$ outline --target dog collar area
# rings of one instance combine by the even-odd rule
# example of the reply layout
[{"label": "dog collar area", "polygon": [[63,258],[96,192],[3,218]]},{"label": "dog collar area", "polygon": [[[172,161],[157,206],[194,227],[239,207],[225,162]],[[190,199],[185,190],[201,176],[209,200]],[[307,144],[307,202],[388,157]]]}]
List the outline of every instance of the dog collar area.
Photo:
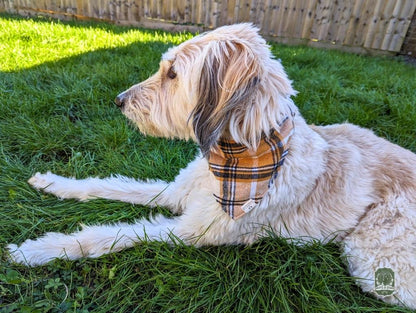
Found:
[{"label": "dog collar area", "polygon": [[225,212],[233,219],[237,219],[254,209],[263,198],[276,178],[280,169],[283,164],[289,148],[288,143],[294,129],[293,122],[288,116],[280,124],[279,131],[271,129],[269,135],[263,135],[256,150],[251,150],[246,146],[231,140],[225,140],[221,139],[218,143],[218,149],[211,151],[208,158],[209,168],[220,184],[220,192],[214,196]]}]

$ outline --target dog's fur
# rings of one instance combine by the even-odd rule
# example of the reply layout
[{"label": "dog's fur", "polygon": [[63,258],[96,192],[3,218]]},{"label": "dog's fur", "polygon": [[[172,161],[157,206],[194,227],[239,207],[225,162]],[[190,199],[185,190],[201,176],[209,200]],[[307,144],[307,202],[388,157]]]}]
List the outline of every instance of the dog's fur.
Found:
[{"label": "dog's fur", "polygon": [[[341,243],[352,276],[360,278],[358,282],[365,291],[375,294],[375,271],[379,268],[391,268],[395,274],[395,294],[383,298],[386,302],[400,304],[416,309],[416,155],[375,135],[371,131],[349,124],[326,126],[308,126],[291,99],[295,92],[280,63],[272,57],[269,48],[253,26],[247,23],[219,28],[208,33],[197,36],[165,53],[156,74],[119,95],[116,101],[125,115],[135,123],[144,134],[196,140],[203,152],[181,172],[172,184],[160,181],[140,181],[118,176],[105,179],[89,178],[82,180],[61,177],[50,173],[34,175],[29,181],[32,186],[62,198],[85,200],[97,197],[153,206],[157,205],[169,207],[177,216],[170,218],[158,215],[151,220],[140,220],[133,224],[87,226],[74,234],[49,233],[39,239],[8,246],[12,260],[32,266],[43,264],[55,258],[68,258],[95,257],[129,247],[144,240],[160,240],[169,242],[173,234],[188,244],[197,245],[250,244],[267,234],[270,228],[279,235],[292,238],[328,240],[334,238]],[[268,134],[271,128],[279,129],[278,122],[284,115],[293,118],[295,129],[289,144],[290,150],[276,180],[258,206],[238,220],[232,220],[221,208],[213,196],[219,189],[219,184],[210,171],[206,157],[220,138],[232,139],[251,148],[256,148],[262,133]]]}]

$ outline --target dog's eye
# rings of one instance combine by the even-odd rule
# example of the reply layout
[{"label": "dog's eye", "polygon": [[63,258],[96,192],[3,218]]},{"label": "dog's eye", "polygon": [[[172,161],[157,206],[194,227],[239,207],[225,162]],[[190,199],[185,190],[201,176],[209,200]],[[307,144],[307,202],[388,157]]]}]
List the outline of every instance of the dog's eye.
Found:
[{"label": "dog's eye", "polygon": [[172,67],[168,70],[167,75],[170,79],[172,79],[176,78],[177,74],[176,73],[173,69],[173,67]]}]

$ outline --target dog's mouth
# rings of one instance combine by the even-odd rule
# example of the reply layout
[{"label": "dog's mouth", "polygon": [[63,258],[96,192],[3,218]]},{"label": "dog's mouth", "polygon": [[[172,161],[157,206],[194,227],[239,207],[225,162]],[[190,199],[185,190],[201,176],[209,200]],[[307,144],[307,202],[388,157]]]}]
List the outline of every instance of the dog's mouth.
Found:
[{"label": "dog's mouth", "polygon": [[129,123],[139,130],[143,135],[148,135],[158,137],[163,137],[163,133],[159,130],[161,129],[155,125],[151,120],[148,108],[144,107],[143,109],[142,105],[135,101],[130,101],[121,106],[120,109],[121,113],[128,119]]}]

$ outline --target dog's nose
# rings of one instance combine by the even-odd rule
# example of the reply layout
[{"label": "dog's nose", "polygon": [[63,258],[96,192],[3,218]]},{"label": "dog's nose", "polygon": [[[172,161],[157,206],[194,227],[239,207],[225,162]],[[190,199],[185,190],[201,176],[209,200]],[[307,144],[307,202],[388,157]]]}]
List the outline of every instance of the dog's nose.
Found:
[{"label": "dog's nose", "polygon": [[124,100],[125,98],[123,94],[118,95],[115,99],[115,104],[118,106],[116,107],[122,108],[124,105]]}]

